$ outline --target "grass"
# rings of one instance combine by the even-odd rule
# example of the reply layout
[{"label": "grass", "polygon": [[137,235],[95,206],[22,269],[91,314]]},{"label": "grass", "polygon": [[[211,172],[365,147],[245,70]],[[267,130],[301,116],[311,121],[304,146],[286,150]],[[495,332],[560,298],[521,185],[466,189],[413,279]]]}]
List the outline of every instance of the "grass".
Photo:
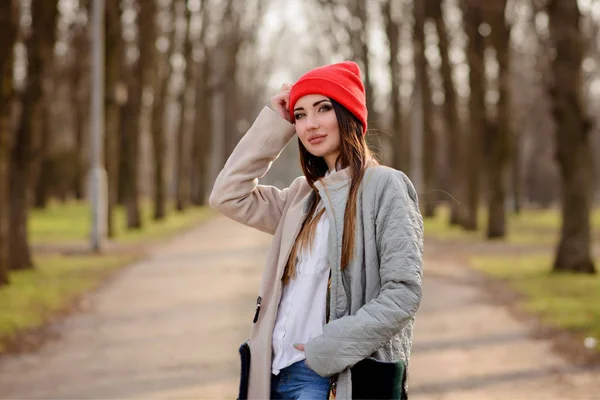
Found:
[{"label": "grass", "polygon": [[135,260],[136,256],[131,254],[120,254],[118,255],[82,255],[74,256],[52,255],[40,257],[35,270],[16,271],[10,274],[11,284],[0,289],[0,353],[6,350],[7,343],[11,342],[20,333],[42,326],[51,318],[58,313],[65,310],[73,301],[83,293],[95,287],[113,272],[119,268]]},{"label": "grass", "polygon": [[[49,244],[82,241],[88,240],[91,224],[90,218],[91,212],[89,204],[85,203],[68,203],[64,204],[53,204],[44,210],[33,210],[29,222],[29,231],[32,244]],[[126,214],[123,207],[117,208],[115,212],[115,235],[114,240],[124,243],[134,243],[146,240],[163,238],[187,228],[195,225],[212,214],[212,210],[206,207],[196,208],[190,208],[184,212],[169,211],[167,218],[162,221],[152,221],[152,214],[153,210],[151,203],[143,203],[141,209],[143,229],[139,230],[126,230]]]},{"label": "grass", "polygon": [[[554,209],[542,210],[527,209],[518,214],[509,214],[507,222],[507,234],[506,243],[518,245],[554,245],[559,239],[561,223],[561,218],[559,210]],[[451,240],[464,242],[485,240],[485,232],[487,224],[487,212],[483,209],[478,213],[479,231],[468,232],[459,227],[449,225],[449,207],[438,207],[435,217],[424,219],[425,235],[440,240]],[[600,208],[595,208],[592,213],[591,218],[592,229],[594,238],[600,239]]]},{"label": "grass", "polygon": [[[539,315],[544,323],[557,327],[570,330],[584,337],[593,337],[600,340],[600,274],[595,276],[563,273],[551,273],[552,255],[496,256],[475,257],[471,260],[474,268],[484,272],[492,277],[503,281],[519,293],[524,295],[524,300],[520,305],[524,310]],[[600,258],[595,264],[600,268]],[[600,351],[600,345],[595,348]]]},{"label": "grass", "polygon": [[[88,204],[71,202],[64,204],[52,204],[44,210],[33,210],[29,219],[29,231],[31,244],[44,244],[45,251],[34,254],[36,268],[32,270],[11,272],[10,276],[11,284],[0,288],[0,353],[7,351],[8,346],[22,333],[41,327],[60,313],[69,309],[77,298],[100,284],[113,272],[140,257],[142,250],[133,246],[129,250],[98,255],[90,254],[53,254],[53,246],[86,242],[89,237],[91,212]],[[191,208],[183,212],[170,211],[163,221],[156,222],[152,220],[152,205],[144,202],[141,210],[143,225],[141,230],[127,230],[125,210],[121,208],[116,210],[115,222],[116,234],[113,240],[127,245],[145,243],[169,237],[178,232],[190,228],[214,214],[210,208]]]}]

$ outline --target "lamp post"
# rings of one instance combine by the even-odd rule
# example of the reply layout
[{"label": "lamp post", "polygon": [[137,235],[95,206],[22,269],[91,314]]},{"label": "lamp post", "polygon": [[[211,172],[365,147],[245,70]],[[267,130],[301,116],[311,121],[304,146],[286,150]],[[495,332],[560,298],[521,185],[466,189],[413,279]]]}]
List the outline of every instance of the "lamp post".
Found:
[{"label": "lamp post", "polygon": [[104,137],[105,131],[104,122],[105,118],[104,101],[104,63],[105,53],[104,39],[105,5],[105,0],[92,0],[91,39],[91,84],[90,107],[90,160],[89,183],[89,196],[92,212],[91,236],[91,250],[98,252],[102,250],[107,230],[107,177],[104,165]]}]

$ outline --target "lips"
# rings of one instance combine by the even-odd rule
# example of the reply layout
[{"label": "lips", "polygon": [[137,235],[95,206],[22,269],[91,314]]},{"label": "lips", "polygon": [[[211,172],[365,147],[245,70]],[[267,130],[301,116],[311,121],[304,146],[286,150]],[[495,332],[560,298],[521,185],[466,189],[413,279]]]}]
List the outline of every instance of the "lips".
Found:
[{"label": "lips", "polygon": [[312,135],[308,137],[308,142],[312,144],[317,144],[323,141],[327,135]]}]

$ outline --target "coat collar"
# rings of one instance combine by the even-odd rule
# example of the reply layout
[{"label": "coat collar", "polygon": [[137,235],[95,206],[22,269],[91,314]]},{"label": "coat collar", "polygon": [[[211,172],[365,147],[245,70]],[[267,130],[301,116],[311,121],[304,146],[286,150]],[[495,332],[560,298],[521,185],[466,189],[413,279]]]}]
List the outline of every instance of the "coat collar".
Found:
[{"label": "coat collar", "polygon": [[[326,173],[326,175],[315,183],[315,185],[318,189],[322,189],[322,186],[326,186],[328,188],[339,188],[350,182],[352,177],[351,174],[351,167],[345,167],[347,168]],[[378,164],[374,158],[370,158],[368,162],[368,166],[374,166]]]},{"label": "coat collar", "polygon": [[339,170],[334,171],[325,175],[320,181],[327,186],[334,185],[338,183],[343,183],[349,181],[351,178],[351,172],[350,167],[346,167],[346,168]]}]

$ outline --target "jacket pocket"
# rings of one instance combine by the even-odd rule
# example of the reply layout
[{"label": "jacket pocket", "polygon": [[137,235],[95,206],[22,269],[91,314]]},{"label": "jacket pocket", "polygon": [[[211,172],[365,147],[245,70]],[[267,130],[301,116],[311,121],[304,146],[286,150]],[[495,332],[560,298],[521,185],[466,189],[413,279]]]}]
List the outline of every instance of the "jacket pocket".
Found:
[{"label": "jacket pocket", "polygon": [[408,397],[405,389],[406,379],[406,364],[402,361],[388,362],[367,358],[354,365],[351,369],[352,395],[352,399],[391,399],[406,400]]}]

